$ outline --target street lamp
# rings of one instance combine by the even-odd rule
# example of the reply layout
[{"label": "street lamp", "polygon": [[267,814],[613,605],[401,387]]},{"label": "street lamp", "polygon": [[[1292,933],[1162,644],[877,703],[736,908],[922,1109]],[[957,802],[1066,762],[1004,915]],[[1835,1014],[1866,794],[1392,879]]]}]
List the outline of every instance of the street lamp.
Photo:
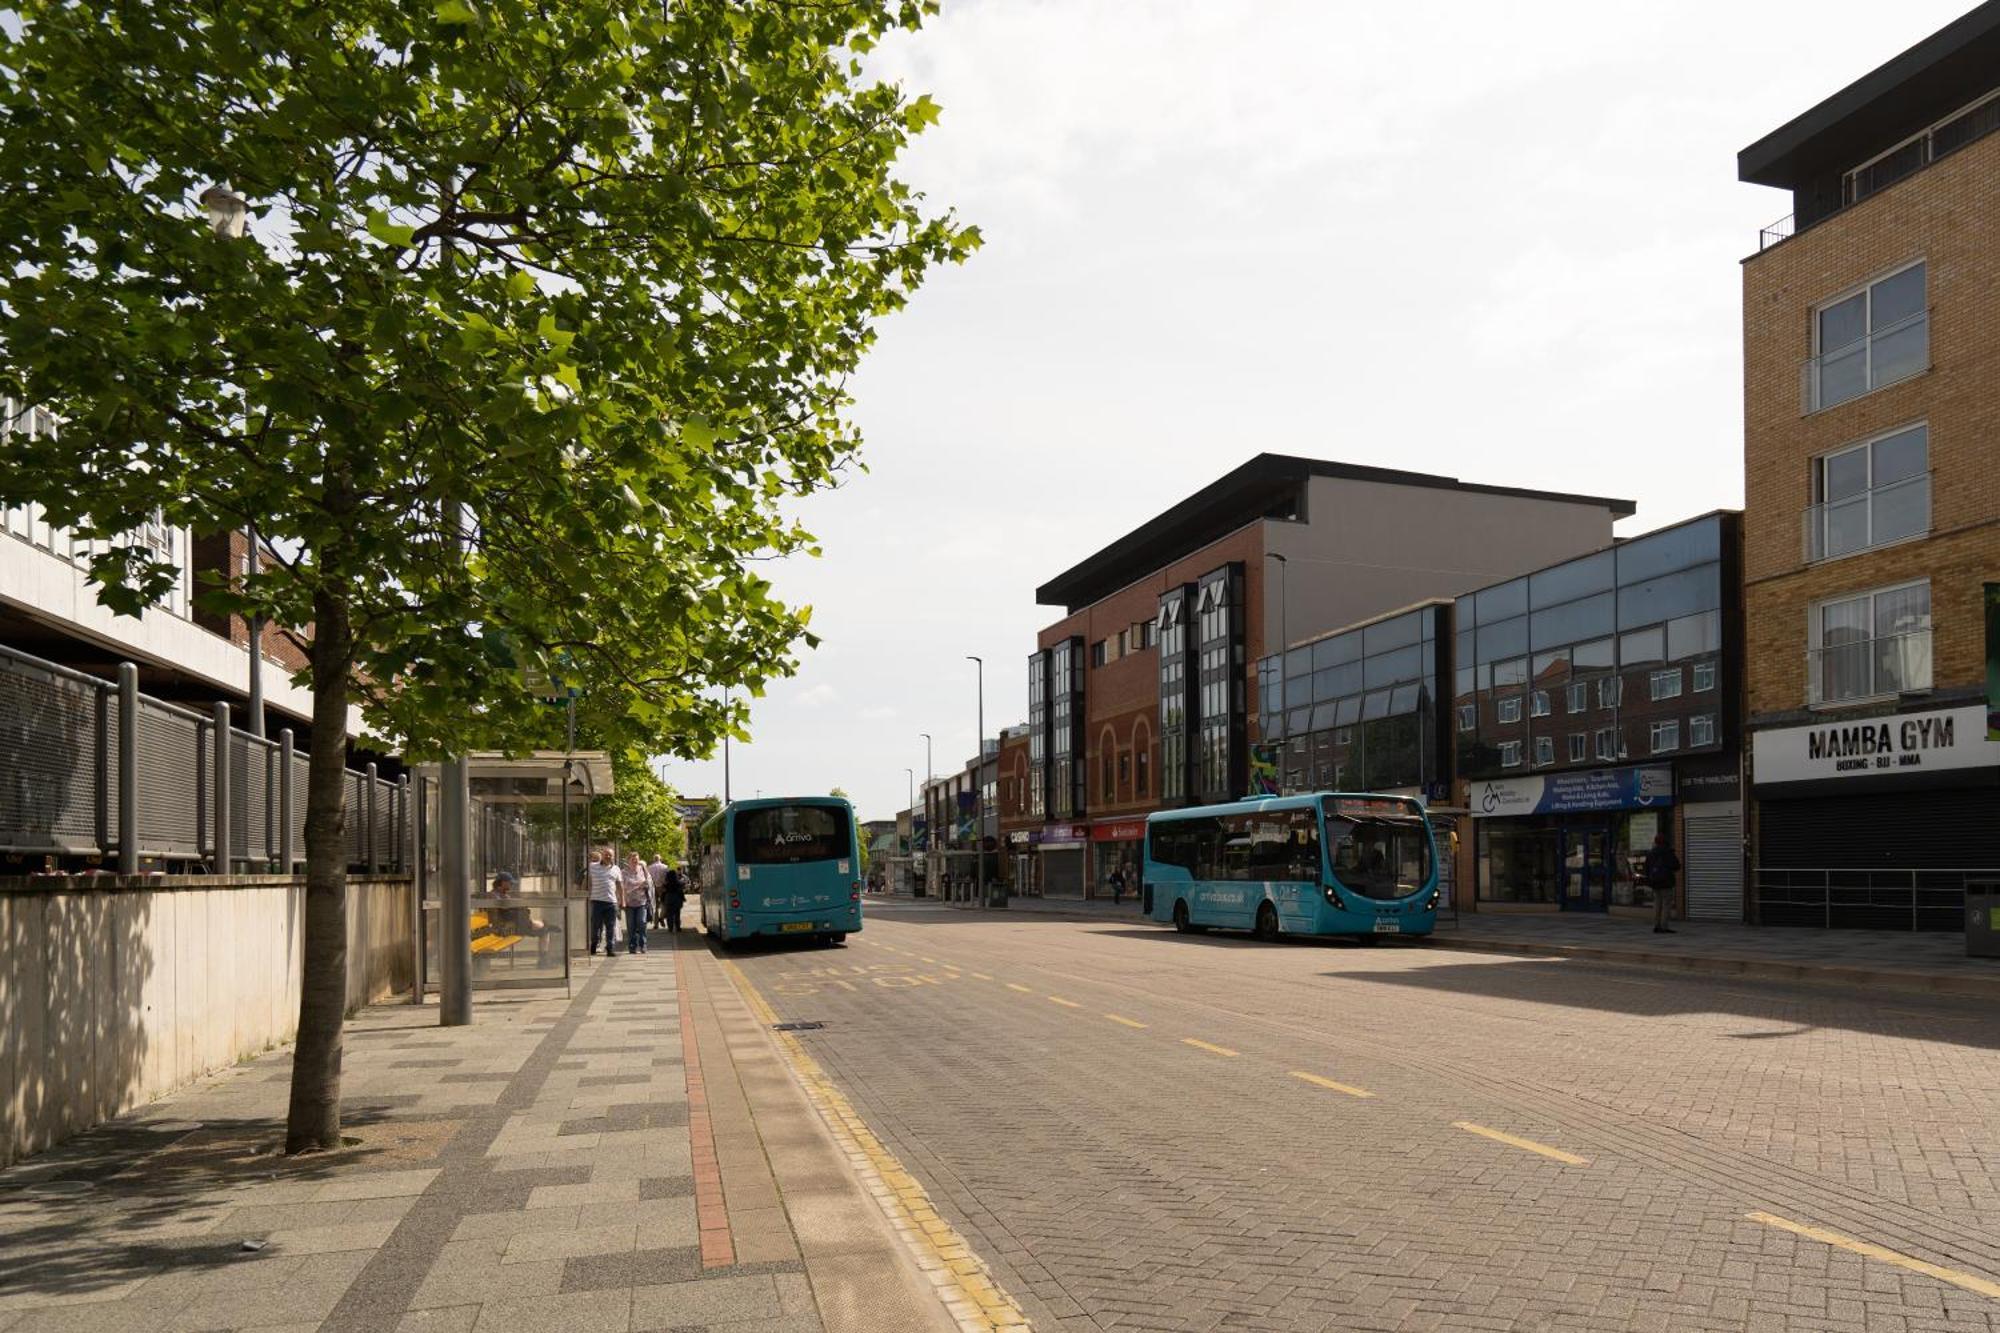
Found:
[{"label": "street lamp", "polygon": [[986,866],[984,847],[984,837],[986,825],[986,809],[983,707],[983,658],[977,655],[967,655],[967,660],[975,662],[977,686],[977,712],[975,778],[977,797],[976,806],[975,849],[978,899],[982,906],[993,906],[987,901]]},{"label": "street lamp", "polygon": [[[222,185],[210,185],[199,198],[206,213],[213,236],[220,240],[241,240],[247,233],[248,208],[245,199]],[[246,729],[251,736],[261,739],[266,735],[261,653],[263,626],[262,617],[254,614],[245,618],[249,645]],[[260,566],[258,537],[254,521],[245,528],[247,550],[244,571],[245,578],[255,578]]]},{"label": "street lamp", "polygon": [[1266,551],[1265,559],[1277,561],[1279,570],[1280,642],[1277,656],[1278,666],[1278,691],[1280,734],[1280,752],[1277,765],[1277,785],[1281,795],[1285,789],[1284,777],[1289,737],[1288,732],[1289,709],[1286,694],[1286,656],[1289,646],[1288,619],[1288,559],[1283,553]]}]

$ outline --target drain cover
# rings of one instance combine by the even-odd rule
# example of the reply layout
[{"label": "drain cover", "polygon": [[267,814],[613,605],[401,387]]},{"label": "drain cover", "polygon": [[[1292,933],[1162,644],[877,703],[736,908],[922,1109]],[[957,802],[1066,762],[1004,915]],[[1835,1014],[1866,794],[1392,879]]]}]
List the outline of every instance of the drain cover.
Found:
[{"label": "drain cover", "polygon": [[773,1030],[789,1032],[819,1030],[827,1025],[821,1021],[797,1021],[773,1024]]}]

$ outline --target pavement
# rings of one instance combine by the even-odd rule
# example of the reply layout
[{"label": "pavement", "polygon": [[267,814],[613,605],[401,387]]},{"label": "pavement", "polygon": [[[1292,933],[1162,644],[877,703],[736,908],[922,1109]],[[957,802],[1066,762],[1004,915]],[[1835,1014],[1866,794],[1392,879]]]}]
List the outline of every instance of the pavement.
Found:
[{"label": "pavement", "polygon": [[964,911],[925,902],[871,900],[867,928],[842,952],[756,950],[738,961],[759,1002],[784,1020],[823,1024],[793,1036],[1036,1330],[1637,1329],[1932,1333],[2000,1326],[2000,1014],[1980,999],[1669,971],[1534,954],[1174,934],[1128,920]]},{"label": "pavement", "polygon": [[[897,1231],[891,1207],[873,1194],[850,1129],[821,1112],[788,1053],[702,938],[689,931],[679,952],[657,934],[653,954],[580,961],[573,990],[480,996],[471,1027],[439,1028],[435,1007],[377,1005],[351,1020],[344,1052],[345,1150],[288,1160],[278,1153],[290,1074],[289,1051],[272,1051],[0,1174],[0,1333],[241,1329],[351,1331],[726,1330],[730,1333],[935,1333],[996,1326],[966,1289],[983,1270],[970,1260],[959,1273]],[[894,1193],[882,1183],[885,1154],[868,1160],[874,1192]]]},{"label": "pavement", "polygon": [[[1482,912],[1441,918],[1431,946],[1516,954],[1578,958],[1687,971],[1883,989],[1953,993],[2000,999],[2000,958],[1967,958],[1961,933],[1786,928],[1680,921],[1667,936],[1652,933],[1651,921],[1603,914]],[[1006,911],[1084,921],[1123,920],[1150,927],[1132,899],[1117,907],[1105,900],[1014,898]],[[939,904],[967,911],[984,910],[967,903]]]}]

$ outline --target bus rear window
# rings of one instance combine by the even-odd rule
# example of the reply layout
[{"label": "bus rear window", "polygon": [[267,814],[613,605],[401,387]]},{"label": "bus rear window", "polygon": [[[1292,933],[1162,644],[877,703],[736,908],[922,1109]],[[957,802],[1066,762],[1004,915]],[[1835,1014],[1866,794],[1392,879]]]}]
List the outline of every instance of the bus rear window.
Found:
[{"label": "bus rear window", "polygon": [[848,814],[844,809],[831,806],[799,805],[779,807],[763,807],[737,812],[734,823],[735,861],[740,865],[789,864],[845,858],[851,855],[851,834]]}]

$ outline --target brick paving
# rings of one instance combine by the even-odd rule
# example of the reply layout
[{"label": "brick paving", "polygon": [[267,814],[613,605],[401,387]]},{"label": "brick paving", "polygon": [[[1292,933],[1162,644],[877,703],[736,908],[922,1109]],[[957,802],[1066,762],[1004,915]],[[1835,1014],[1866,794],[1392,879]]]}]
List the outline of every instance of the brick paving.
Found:
[{"label": "brick paving", "polygon": [[[683,1055],[701,1018],[681,980],[709,959],[661,952],[582,965],[575,997],[480,1000],[472,1028],[438,1029],[435,1009],[388,1005],[366,1011],[349,1026],[345,1079],[348,1150],[291,1162],[276,1154],[290,1065],[286,1051],[247,1063],[0,1175],[0,1329],[7,1333],[180,1330],[559,1330],[726,1329],[734,1333],[821,1333],[813,1286],[782,1210],[753,1220],[734,1242],[720,1195],[698,1210],[696,1193],[716,1186],[714,1146],[696,1160]],[[721,1036],[700,1046],[709,1085],[736,1079]],[[738,1091],[730,1143],[756,1142],[754,1117]],[[756,1262],[736,1262],[744,1240],[756,1247]],[[727,1183],[755,1192],[753,1171]]]},{"label": "brick paving", "polygon": [[[2000,1328],[2000,1300],[1895,1261],[1932,1264],[1973,1284],[2000,1280],[2000,1020],[1983,1001],[1623,969],[1580,960],[1172,935],[1134,924],[965,913],[921,904],[875,904],[867,932],[838,957],[753,952],[742,967],[782,1017],[829,1024],[800,1038],[1041,1329],[1245,1330],[1507,1328],[1921,1331]],[[1574,1165],[1459,1127],[1461,1122],[1583,1159]],[[1853,1242],[1846,1249],[1751,1217],[1756,1212]],[[1351,1096],[1298,1073],[1373,1095]]]}]

